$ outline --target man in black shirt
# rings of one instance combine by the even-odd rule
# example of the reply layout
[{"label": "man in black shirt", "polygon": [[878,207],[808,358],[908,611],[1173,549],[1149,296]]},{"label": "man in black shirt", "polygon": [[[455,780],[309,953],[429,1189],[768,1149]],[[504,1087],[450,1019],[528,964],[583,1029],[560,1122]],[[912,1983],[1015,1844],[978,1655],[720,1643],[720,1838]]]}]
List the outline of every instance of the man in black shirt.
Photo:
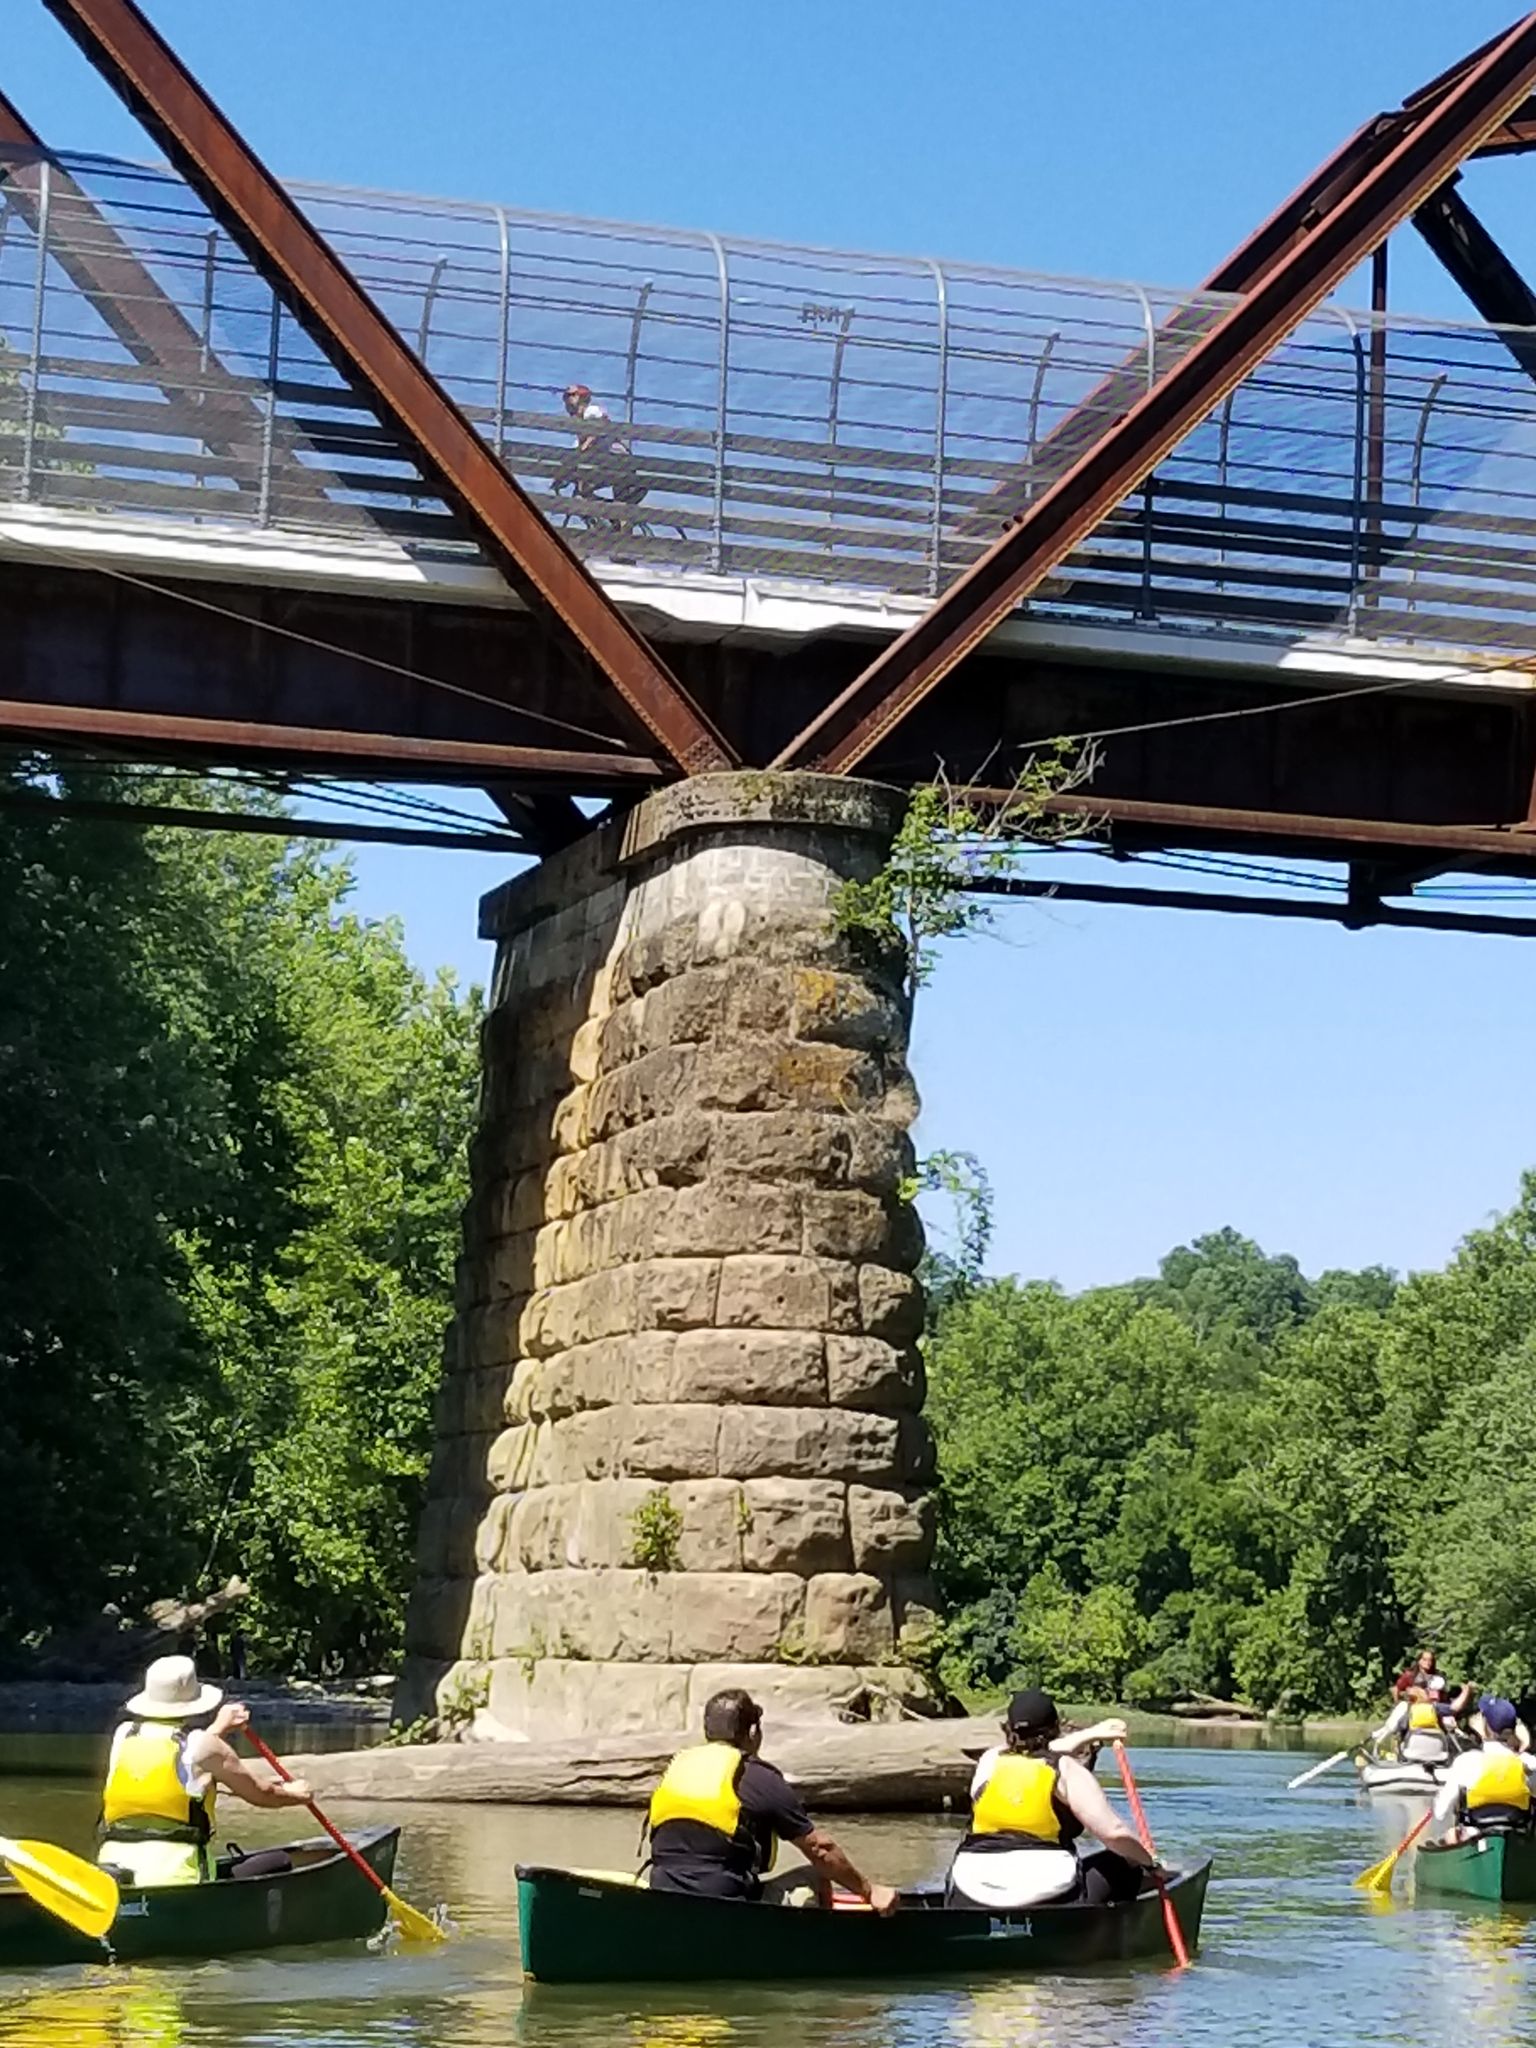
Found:
[{"label": "man in black shirt", "polygon": [[831,1837],[814,1825],[794,1787],[760,1756],[762,1710],[745,1691],[734,1688],[717,1693],[705,1705],[702,1745],[680,1752],[669,1766],[650,1804],[651,1888],[728,1899],[759,1900],[779,1840],[790,1844],[805,1856],[824,1904],[834,1883],[847,1888],[883,1915],[894,1910],[898,1899],[893,1888],[865,1879]]}]

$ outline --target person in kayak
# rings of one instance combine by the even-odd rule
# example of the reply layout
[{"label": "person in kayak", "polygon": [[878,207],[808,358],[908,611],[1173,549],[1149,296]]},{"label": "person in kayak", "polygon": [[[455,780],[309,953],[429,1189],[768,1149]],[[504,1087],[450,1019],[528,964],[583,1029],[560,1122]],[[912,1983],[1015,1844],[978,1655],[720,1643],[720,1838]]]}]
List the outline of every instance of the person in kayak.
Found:
[{"label": "person in kayak", "polygon": [[1521,1725],[1516,1707],[1506,1697],[1484,1694],[1471,1723],[1480,1747],[1455,1757],[1437,1791],[1432,1809],[1435,1832],[1448,1828],[1445,1839],[1460,1841],[1491,1830],[1530,1829],[1533,1815],[1532,1787],[1536,1782],[1536,1756],[1520,1752]]},{"label": "person in kayak", "polygon": [[1470,1681],[1455,1689],[1439,1670],[1436,1653],[1431,1649],[1422,1649],[1416,1656],[1412,1664],[1399,1674],[1393,1685],[1393,1703],[1401,1703],[1414,1688],[1419,1688],[1430,1698],[1448,1705],[1454,1717],[1459,1720],[1471,1707],[1474,1691]]},{"label": "person in kayak", "polygon": [[172,1655],[149,1665],[142,1689],[126,1702],[126,1717],[113,1734],[102,1804],[98,1862],[113,1869],[123,1883],[141,1886],[194,1884],[221,1874],[255,1877],[279,1868],[274,1851],[232,1862],[228,1870],[216,1872],[212,1847],[217,1793],[222,1788],[252,1807],[270,1809],[304,1806],[312,1794],[305,1781],[269,1782],[256,1776],[224,1739],[249,1723],[248,1710],[238,1703],[225,1703],[221,1688],[200,1681],[192,1658]]},{"label": "person in kayak", "polygon": [[729,1899],[777,1898],[807,1877],[804,1869],[791,1871],[764,1888],[779,1841],[799,1850],[809,1864],[813,1885],[825,1904],[835,1884],[853,1893],[881,1915],[894,1911],[898,1897],[892,1888],[865,1878],[831,1836],[814,1825],[799,1795],[780,1772],[761,1758],[762,1708],[743,1690],[731,1687],[712,1696],[704,1707],[703,1744],[685,1749],[672,1759],[649,1803],[650,1889]]},{"label": "person in kayak", "polygon": [[[1115,1811],[1074,1748],[1095,1749],[1100,1741],[1124,1736],[1124,1723],[1108,1723],[1064,1737],[1055,1703],[1043,1690],[1027,1689],[1013,1695],[1002,1730],[1004,1741],[981,1756],[971,1782],[972,1823],[954,1856],[948,1885],[952,1902],[1008,1911],[1052,1900],[1076,1900],[1099,1904],[1135,1897],[1154,1858]],[[1074,1844],[1087,1831],[1103,1845],[1087,1856],[1078,1856]]]},{"label": "person in kayak", "polygon": [[1455,1715],[1449,1703],[1444,1700],[1443,1683],[1433,1694],[1423,1685],[1410,1686],[1379,1728],[1372,1731],[1369,1740],[1379,1754],[1392,1753],[1401,1762],[1421,1765],[1433,1771],[1448,1764],[1454,1752]]}]

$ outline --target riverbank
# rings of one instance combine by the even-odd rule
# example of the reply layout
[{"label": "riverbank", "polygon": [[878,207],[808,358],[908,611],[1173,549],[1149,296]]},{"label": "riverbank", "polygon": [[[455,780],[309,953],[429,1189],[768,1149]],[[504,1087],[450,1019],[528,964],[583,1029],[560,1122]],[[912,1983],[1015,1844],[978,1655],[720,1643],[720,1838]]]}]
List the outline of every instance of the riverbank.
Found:
[{"label": "riverbank", "polygon": [[[428,1744],[291,1755],[285,1760],[327,1801],[643,1806],[670,1757],[696,1735],[675,1730],[597,1740]],[[859,1812],[946,1811],[966,1798],[976,1755],[999,1739],[996,1716],[889,1724],[845,1724],[788,1720],[767,1729],[766,1752],[818,1810]],[[1289,1748],[1321,1749],[1343,1745],[1336,1726],[1325,1740],[1315,1732],[1225,1721],[1200,1724],[1165,1716],[1126,1715],[1132,1744],[1218,1749]]]},{"label": "riverbank", "polygon": [[[132,1682],[17,1681],[0,1681],[0,1736],[61,1735],[93,1736],[109,1733],[121,1717],[125,1698],[134,1688]],[[289,1729],[322,1728],[386,1729],[390,1711],[389,1692],[299,1680],[254,1679],[225,1682],[230,1696],[246,1701],[261,1718]]]}]

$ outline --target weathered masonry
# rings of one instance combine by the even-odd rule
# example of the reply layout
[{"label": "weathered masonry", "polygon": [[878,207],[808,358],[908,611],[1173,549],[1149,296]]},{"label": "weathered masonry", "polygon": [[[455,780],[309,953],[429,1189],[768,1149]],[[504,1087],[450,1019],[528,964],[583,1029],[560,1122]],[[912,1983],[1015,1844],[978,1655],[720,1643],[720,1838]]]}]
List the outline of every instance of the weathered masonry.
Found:
[{"label": "weathered masonry", "polygon": [[498,943],[456,1320],[450,1341],[401,1700],[407,1719],[439,1699],[480,1708],[480,1732],[532,1735],[684,1725],[719,1684],[744,1683],[776,1704],[814,1710],[870,1687],[908,1698],[923,1690],[902,1654],[931,1623],[931,1440],[921,1416],[919,1226],[903,1192],[916,1099],[905,1064],[909,1010],[898,962],[873,960],[835,931],[829,908],[838,882],[876,870],[900,818],[901,797],[873,784],[815,775],[718,774],[674,786],[484,899],[481,929]]}]

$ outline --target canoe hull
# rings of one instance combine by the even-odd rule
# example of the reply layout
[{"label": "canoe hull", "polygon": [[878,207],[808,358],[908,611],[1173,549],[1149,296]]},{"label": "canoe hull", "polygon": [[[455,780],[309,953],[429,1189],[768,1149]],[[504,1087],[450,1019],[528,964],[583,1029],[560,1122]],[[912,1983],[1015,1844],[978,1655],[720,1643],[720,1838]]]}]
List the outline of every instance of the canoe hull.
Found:
[{"label": "canoe hull", "polygon": [[1361,1789],[1367,1792],[1401,1796],[1433,1796],[1443,1779],[1445,1771],[1418,1764],[1386,1761],[1357,1761],[1356,1768]]},{"label": "canoe hull", "polygon": [[[548,1868],[517,1868],[524,1975],[540,1983],[776,1981],[798,1978],[855,1979],[1067,1969],[1143,1958],[1168,1959],[1169,1945],[1160,1901],[1155,1892],[1116,1906],[1047,1905],[1005,1915],[942,1908],[930,1894],[904,1894],[900,1911],[885,1919],[866,1913],[834,1912],[681,1897]],[[1168,1888],[1187,1945],[1195,1950],[1211,1862],[1207,1860],[1177,1875]]]},{"label": "canoe hull", "polygon": [[1420,1850],[1415,1867],[1415,1888],[1427,1894],[1454,1896],[1509,1903],[1536,1903],[1536,1837],[1493,1833],[1465,1842],[1447,1845],[1435,1844]]},{"label": "canoe hull", "polygon": [[[103,1944],[85,1938],[11,1885],[0,1886],[0,1968],[39,1968],[57,1965],[181,1957],[209,1958],[260,1949],[366,1938],[380,1930],[389,1910],[382,1896],[330,1844],[289,1844],[299,1863],[293,1871],[268,1877],[153,1889],[123,1888],[118,1916]],[[361,1830],[349,1837],[386,1884],[392,1877],[399,1829]]]}]

